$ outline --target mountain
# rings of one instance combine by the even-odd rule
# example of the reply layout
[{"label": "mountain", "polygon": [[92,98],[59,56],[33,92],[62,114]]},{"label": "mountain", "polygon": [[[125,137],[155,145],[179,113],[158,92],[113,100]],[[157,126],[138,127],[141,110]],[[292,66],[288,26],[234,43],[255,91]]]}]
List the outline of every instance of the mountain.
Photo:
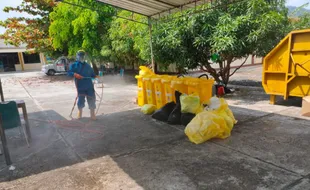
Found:
[{"label": "mountain", "polygon": [[[292,15],[290,14],[295,13],[291,16],[297,16],[297,17],[302,15],[306,13],[310,13],[310,10],[305,8],[301,8],[294,6],[287,6],[287,7],[289,11],[289,15]],[[294,13],[294,12],[296,9],[300,9],[298,11]]]}]

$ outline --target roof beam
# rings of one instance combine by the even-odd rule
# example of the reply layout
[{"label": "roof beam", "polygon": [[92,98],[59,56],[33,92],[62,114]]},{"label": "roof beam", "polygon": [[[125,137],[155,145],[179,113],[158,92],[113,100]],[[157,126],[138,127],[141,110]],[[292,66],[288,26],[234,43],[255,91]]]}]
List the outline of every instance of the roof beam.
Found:
[{"label": "roof beam", "polygon": [[166,2],[165,2],[161,0],[152,0],[152,1],[161,3],[172,7],[177,7],[178,5]]},{"label": "roof beam", "polygon": [[149,16],[161,10],[155,9],[153,8],[145,5],[127,0],[116,0],[118,1],[112,0],[97,0],[106,4],[112,5],[112,6],[124,9],[126,9],[129,11],[134,12],[138,14],[143,14],[141,15]]},{"label": "roof beam", "polygon": [[[158,8],[158,4],[155,3],[155,5],[153,1],[151,2],[147,1],[143,1],[139,0],[141,1],[137,0],[139,1],[131,0],[127,0],[129,1],[137,4],[140,5],[146,6],[157,10],[160,11],[162,10],[162,8]],[[157,5],[157,7],[153,6],[156,5]]]},{"label": "roof beam", "polygon": [[[206,1],[204,0],[192,0],[192,1],[182,4],[173,8],[170,8],[170,9],[159,12],[149,16],[151,16],[151,17],[165,13],[169,12],[169,14],[171,10],[180,8],[182,11],[183,7],[192,5],[193,3],[195,7],[199,1],[199,3],[202,3]],[[210,0],[207,0],[208,3]]]},{"label": "roof beam", "polygon": [[125,10],[133,13],[142,15],[147,16],[148,16],[148,15],[132,10],[131,10],[118,6],[108,3],[105,2],[101,0],[95,0],[96,2],[101,3],[106,5],[111,6],[115,8]]}]

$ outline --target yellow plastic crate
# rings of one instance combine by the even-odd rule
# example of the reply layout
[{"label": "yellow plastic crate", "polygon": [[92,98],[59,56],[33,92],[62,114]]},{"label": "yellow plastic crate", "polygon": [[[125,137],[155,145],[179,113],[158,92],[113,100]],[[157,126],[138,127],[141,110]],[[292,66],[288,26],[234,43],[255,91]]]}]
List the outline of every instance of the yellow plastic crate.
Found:
[{"label": "yellow plastic crate", "polygon": [[151,79],[154,77],[152,76],[145,76],[144,78],[143,76],[143,80],[142,78],[146,91],[146,95],[147,103],[150,104],[156,105],[155,92],[154,86]]},{"label": "yellow plastic crate", "polygon": [[153,84],[155,93],[155,98],[156,104],[155,104],[157,108],[158,109],[159,109],[164,106],[166,102],[165,99],[165,93],[164,86],[162,82],[162,79],[166,76],[160,75],[159,75],[152,77],[151,80]]},{"label": "yellow plastic crate", "polygon": [[[201,78],[190,78],[185,81],[186,86],[187,84],[188,90],[188,94],[195,94],[199,96],[202,104],[208,101],[212,96],[212,89],[214,82],[214,80],[213,79],[203,78],[199,77]],[[205,75],[200,75],[203,76]]]},{"label": "yellow plastic crate", "polygon": [[135,78],[137,79],[138,93],[138,105],[141,106],[145,105],[147,102],[146,90],[144,85],[143,78],[142,76],[138,75],[136,75]]},{"label": "yellow plastic crate", "polygon": [[172,89],[171,82],[171,81],[177,77],[174,76],[166,76],[164,77],[163,77],[161,81],[163,86],[165,97],[165,99],[164,104],[169,103],[173,101],[175,101],[175,91],[173,87]]},{"label": "yellow plastic crate", "polygon": [[182,93],[183,94],[188,94],[188,88],[186,84],[186,80],[188,80],[188,78],[176,78],[172,80],[171,83],[171,87],[176,91],[178,91]]}]

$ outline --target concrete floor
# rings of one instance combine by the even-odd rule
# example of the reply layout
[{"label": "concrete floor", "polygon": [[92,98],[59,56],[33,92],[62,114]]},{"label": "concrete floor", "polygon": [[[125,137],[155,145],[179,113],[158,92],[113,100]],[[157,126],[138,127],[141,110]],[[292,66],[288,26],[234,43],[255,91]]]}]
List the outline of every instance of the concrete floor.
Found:
[{"label": "concrete floor", "polygon": [[[172,126],[153,120],[148,116],[143,115],[133,102],[136,94],[135,80],[131,77],[105,76],[105,84],[103,102],[100,107],[98,121],[90,122],[85,108],[85,117],[80,121],[70,121],[69,115],[75,96],[75,90],[73,82],[64,76],[48,77],[35,73],[31,76],[27,75],[2,76],[5,99],[22,99],[26,101],[30,119],[33,141],[28,149],[24,140],[16,129],[6,131],[12,160],[17,168],[13,171],[9,171],[5,164],[3,156],[0,156],[0,189],[310,189],[310,124],[309,119],[299,116],[301,99],[292,99],[286,102],[280,101],[274,106],[268,104],[268,97],[261,88],[235,86],[236,92],[226,97],[236,117],[239,121],[233,130],[231,137],[225,140],[212,140],[200,145],[195,145],[189,142],[184,134],[182,126]],[[96,88],[97,92],[101,95],[101,88]]]}]

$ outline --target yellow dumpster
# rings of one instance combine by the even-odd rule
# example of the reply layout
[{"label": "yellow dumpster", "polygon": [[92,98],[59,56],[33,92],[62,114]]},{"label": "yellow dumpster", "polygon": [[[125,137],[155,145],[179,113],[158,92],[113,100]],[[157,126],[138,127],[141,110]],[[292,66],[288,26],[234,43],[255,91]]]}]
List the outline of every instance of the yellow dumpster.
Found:
[{"label": "yellow dumpster", "polygon": [[278,95],[283,96],[285,100],[290,96],[302,97],[310,95],[310,29],[305,30],[293,31],[286,36],[264,59],[263,64],[263,75],[262,84],[266,93],[270,95],[270,103],[273,104],[275,103],[275,97]]},{"label": "yellow dumpster", "polygon": [[147,103],[150,104],[156,105],[155,93],[154,86],[151,79],[155,76],[144,76],[143,79],[142,78],[146,91]]},{"label": "yellow dumpster", "polygon": [[138,93],[138,104],[139,106],[143,106],[143,105],[147,104],[146,90],[144,85],[143,78],[142,76],[138,75],[136,75],[135,78],[137,79]]},{"label": "yellow dumpster", "polygon": [[151,80],[154,86],[155,94],[155,98],[156,104],[153,105],[156,105],[157,109],[159,109],[164,106],[166,101],[165,102],[165,97],[164,86],[162,82],[162,79],[166,76],[160,75],[159,75],[152,77]]},{"label": "yellow dumpster", "polygon": [[[214,80],[213,79],[209,79],[207,75],[206,76],[205,74],[200,76],[197,78],[190,78],[184,83],[187,85],[188,89],[188,94],[195,94],[199,95],[202,104],[208,101],[212,96],[212,89],[214,82]],[[205,76],[208,78],[203,78],[201,77]]]},{"label": "yellow dumpster", "polygon": [[163,77],[161,81],[164,89],[165,99],[164,104],[169,103],[175,101],[175,91],[172,87],[171,85],[171,81],[177,77],[174,76],[167,76]]}]

